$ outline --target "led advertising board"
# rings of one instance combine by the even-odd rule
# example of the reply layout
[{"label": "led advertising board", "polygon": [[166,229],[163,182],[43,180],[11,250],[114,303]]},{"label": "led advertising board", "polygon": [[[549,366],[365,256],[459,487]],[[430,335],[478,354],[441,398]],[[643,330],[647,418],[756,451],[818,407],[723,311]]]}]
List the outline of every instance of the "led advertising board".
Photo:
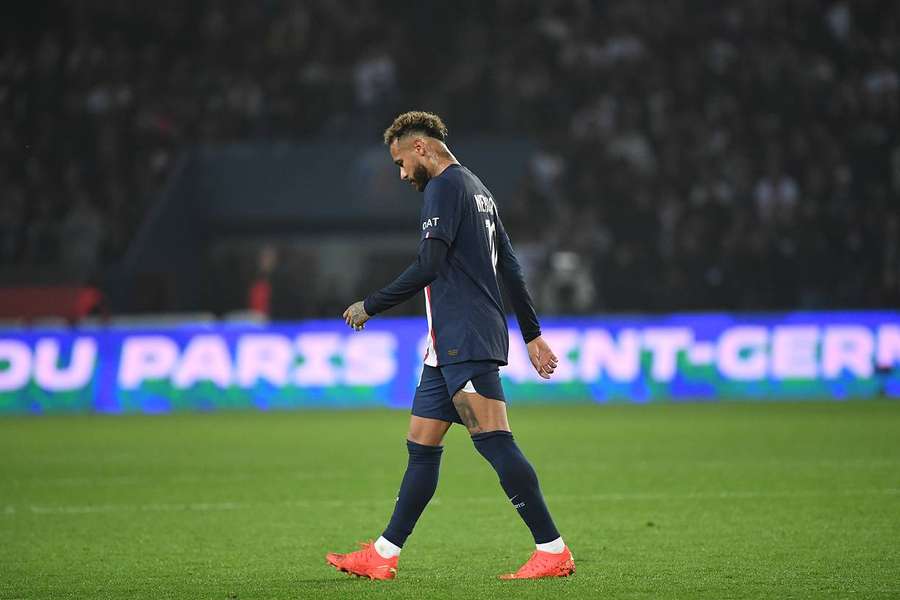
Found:
[{"label": "led advertising board", "polygon": [[[375,318],[363,332],[353,332],[339,319],[251,326],[185,324],[173,327],[0,331],[0,414],[82,412],[120,413],[247,408],[282,409],[313,407],[408,407],[421,372],[426,330],[424,318]],[[531,366],[518,331],[511,322],[509,365],[500,369],[509,402],[638,402],[711,400],[900,397],[900,312],[817,312],[749,315],[723,313],[544,319],[542,331],[561,361],[551,381],[540,380]]]}]

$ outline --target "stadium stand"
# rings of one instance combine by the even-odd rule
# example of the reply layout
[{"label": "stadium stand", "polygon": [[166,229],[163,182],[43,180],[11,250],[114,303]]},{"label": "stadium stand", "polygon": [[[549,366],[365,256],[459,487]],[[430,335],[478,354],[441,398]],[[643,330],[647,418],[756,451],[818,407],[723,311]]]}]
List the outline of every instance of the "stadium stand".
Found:
[{"label": "stadium stand", "polygon": [[[341,137],[375,141],[394,113],[414,106],[436,111],[451,125],[451,135],[529,136],[538,142],[515,194],[499,201],[545,311],[572,314],[605,311],[727,308],[747,310],[890,306],[900,305],[900,76],[900,5],[885,0],[850,1],[597,2],[586,1],[410,3],[345,0],[298,2],[94,2],[76,0],[49,8],[38,2],[14,24],[4,19],[0,66],[0,285],[98,285],[110,293],[107,275],[121,260],[183,151],[196,145]],[[257,275],[258,245],[232,258],[232,303],[208,308],[220,313],[247,308],[247,286]],[[296,313],[315,316],[333,309],[333,297],[321,292]],[[390,278],[390,260],[383,269],[367,272],[367,281]],[[450,18],[467,24],[451,36],[442,27]],[[174,308],[162,292],[152,310]]]}]

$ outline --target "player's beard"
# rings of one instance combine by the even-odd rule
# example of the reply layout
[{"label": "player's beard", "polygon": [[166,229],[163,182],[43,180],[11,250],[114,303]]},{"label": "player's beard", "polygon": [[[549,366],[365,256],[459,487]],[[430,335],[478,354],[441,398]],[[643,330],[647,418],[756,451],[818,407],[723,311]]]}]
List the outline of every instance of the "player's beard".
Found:
[{"label": "player's beard", "polygon": [[427,170],[423,165],[419,164],[415,168],[412,173],[412,177],[411,178],[414,185],[418,192],[423,192],[430,178]]}]

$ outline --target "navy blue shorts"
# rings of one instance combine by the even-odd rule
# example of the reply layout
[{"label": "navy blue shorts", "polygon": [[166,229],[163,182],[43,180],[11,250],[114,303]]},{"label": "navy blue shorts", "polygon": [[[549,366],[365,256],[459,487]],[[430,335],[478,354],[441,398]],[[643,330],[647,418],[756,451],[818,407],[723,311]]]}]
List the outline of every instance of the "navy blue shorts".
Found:
[{"label": "navy blue shorts", "polygon": [[413,400],[412,415],[463,424],[452,401],[452,397],[460,390],[477,393],[487,398],[506,402],[499,376],[499,364],[494,361],[471,361],[435,367],[424,365],[422,376]]}]

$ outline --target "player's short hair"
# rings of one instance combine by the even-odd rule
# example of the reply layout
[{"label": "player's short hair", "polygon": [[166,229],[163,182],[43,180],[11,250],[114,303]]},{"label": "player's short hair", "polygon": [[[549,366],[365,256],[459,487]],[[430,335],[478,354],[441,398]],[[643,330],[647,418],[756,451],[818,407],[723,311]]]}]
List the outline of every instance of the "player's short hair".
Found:
[{"label": "player's short hair", "polygon": [[444,141],[448,134],[447,128],[439,116],[432,113],[420,111],[412,111],[400,114],[384,132],[384,141],[385,145],[391,145],[395,139],[399,139],[411,133],[419,132],[430,137]]}]

